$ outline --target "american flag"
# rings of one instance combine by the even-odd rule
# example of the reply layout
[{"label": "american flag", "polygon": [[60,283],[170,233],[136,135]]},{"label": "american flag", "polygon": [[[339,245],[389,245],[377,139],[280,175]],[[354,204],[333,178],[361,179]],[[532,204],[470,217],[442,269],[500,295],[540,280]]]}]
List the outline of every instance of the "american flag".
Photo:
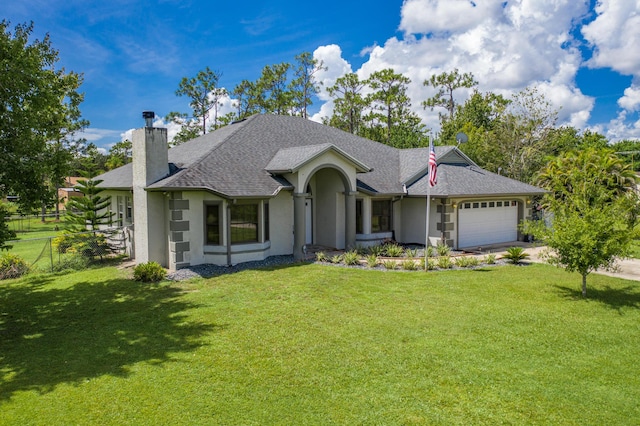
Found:
[{"label": "american flag", "polygon": [[429,163],[428,161],[429,169],[429,183],[431,187],[435,186],[437,182],[437,166],[436,157],[433,144],[431,141],[430,146]]}]

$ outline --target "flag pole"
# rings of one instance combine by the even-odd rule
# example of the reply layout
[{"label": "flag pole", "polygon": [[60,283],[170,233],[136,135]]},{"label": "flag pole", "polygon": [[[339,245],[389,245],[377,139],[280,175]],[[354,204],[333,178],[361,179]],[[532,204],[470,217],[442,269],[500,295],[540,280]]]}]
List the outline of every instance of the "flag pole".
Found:
[{"label": "flag pole", "polygon": [[[430,192],[431,186],[429,182],[427,185],[427,197],[426,210],[426,214],[425,245],[425,249],[424,253],[425,259],[424,270],[428,272],[428,258],[429,236],[430,209]],[[431,152],[432,146],[431,135],[429,135],[429,152]],[[431,169],[432,168],[428,167],[428,177],[430,178]]]}]

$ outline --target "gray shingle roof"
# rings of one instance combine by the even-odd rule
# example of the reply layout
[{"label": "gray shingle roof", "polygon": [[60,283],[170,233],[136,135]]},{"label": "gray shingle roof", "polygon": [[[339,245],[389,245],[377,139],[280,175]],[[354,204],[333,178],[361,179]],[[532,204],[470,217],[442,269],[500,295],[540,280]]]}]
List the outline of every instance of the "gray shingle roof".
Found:
[{"label": "gray shingle roof", "polygon": [[102,180],[104,181],[97,186],[112,189],[132,189],[132,177],[133,171],[131,162],[123,166],[105,173],[94,178],[94,180]]},{"label": "gray shingle roof", "polygon": [[[503,196],[523,194],[532,195],[542,194],[546,191],[534,186],[511,179],[482,169],[474,165],[456,164],[445,164],[438,164],[437,175],[437,184],[430,189],[430,194],[435,197],[476,196]],[[408,196],[426,196],[429,183],[426,174],[407,188]]]},{"label": "gray shingle roof", "polygon": [[[356,166],[374,170],[358,174],[358,189],[374,194],[397,195],[403,194],[403,184],[407,183],[410,195],[426,194],[425,179],[428,149],[399,150],[343,131],[298,117],[271,115],[255,115],[244,120],[219,129],[169,150],[169,162],[175,165],[171,175],[151,185],[150,189],[182,190],[204,189],[229,197],[269,197],[290,186],[282,177],[270,174],[267,170],[289,170],[324,150],[334,148],[341,154],[352,160]],[[542,193],[540,189],[481,170],[474,165],[474,172],[470,168],[441,164],[439,168],[438,185],[430,192],[436,196],[479,194],[491,194],[502,191],[510,194],[521,193]],[[132,168],[130,164],[99,176],[103,181],[101,187],[119,189],[131,188]],[[467,158],[453,147],[436,147],[436,156],[444,161],[448,158]]]},{"label": "gray shingle roof", "polygon": [[[412,149],[404,149],[399,151],[400,163],[400,180],[404,183],[411,183],[422,176],[427,172],[428,160],[430,151],[429,148],[416,148]],[[449,153],[456,149],[451,146],[435,146],[434,149],[437,159],[446,159]]]},{"label": "gray shingle roof", "polygon": [[334,145],[329,143],[324,144],[280,149],[264,169],[273,174],[278,173],[295,172],[306,163],[323,154],[329,151],[333,151],[344,157],[353,164],[360,173],[368,172],[372,169],[345,153]]}]

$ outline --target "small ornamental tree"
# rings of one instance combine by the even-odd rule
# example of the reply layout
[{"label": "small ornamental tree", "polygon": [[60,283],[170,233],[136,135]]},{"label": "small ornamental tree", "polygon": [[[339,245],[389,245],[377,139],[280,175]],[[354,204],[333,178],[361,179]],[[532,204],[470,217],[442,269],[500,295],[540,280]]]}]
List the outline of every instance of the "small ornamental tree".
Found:
[{"label": "small ornamental tree", "polygon": [[69,200],[67,207],[67,222],[71,230],[79,232],[87,230],[97,230],[102,226],[111,225],[113,213],[108,210],[110,203],[110,199],[100,195],[103,189],[98,187],[102,180],[86,180],[80,179],[75,187],[79,191],[85,196],[81,197],[75,197]]},{"label": "small ornamental tree", "polygon": [[109,251],[109,247],[103,235],[97,235],[94,231],[107,227],[112,224],[112,217],[113,213],[109,211],[110,199],[99,194],[104,190],[97,186],[102,180],[79,180],[75,188],[85,195],[82,197],[75,197],[68,202],[66,218],[68,229],[74,232],[93,231],[86,236],[80,237],[72,237],[72,242],[84,256],[92,258],[98,256],[102,257],[103,254]]},{"label": "small ornamental tree", "polygon": [[582,277],[582,295],[586,298],[588,274],[600,268],[607,269],[613,268],[616,258],[628,256],[631,242],[639,235],[635,229],[639,210],[638,194],[635,190],[636,177],[632,170],[609,150],[591,148],[578,152],[570,152],[559,157],[547,165],[538,176],[538,184],[549,190],[543,200],[543,206],[552,214],[550,226],[542,222],[526,222],[523,228],[524,232],[531,234],[552,249],[547,256],[547,262],[563,267],[570,272],[578,272]]}]

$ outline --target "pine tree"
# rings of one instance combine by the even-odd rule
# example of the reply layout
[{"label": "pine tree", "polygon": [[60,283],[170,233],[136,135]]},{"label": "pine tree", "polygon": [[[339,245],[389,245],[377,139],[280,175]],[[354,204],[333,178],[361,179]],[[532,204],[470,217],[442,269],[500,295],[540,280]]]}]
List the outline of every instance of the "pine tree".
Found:
[{"label": "pine tree", "polygon": [[92,259],[99,256],[102,260],[103,255],[109,252],[110,248],[104,230],[99,235],[96,231],[111,225],[113,213],[108,210],[110,203],[110,199],[99,194],[104,190],[97,186],[103,181],[99,180],[79,180],[76,188],[85,195],[83,197],[74,198],[68,202],[67,207],[66,221],[68,225],[68,229],[73,232],[78,233],[85,231],[92,231],[81,234],[71,234],[69,243],[75,247],[77,251],[84,256]]},{"label": "pine tree", "polygon": [[107,210],[111,200],[99,194],[104,190],[97,186],[102,180],[86,180],[80,179],[75,188],[85,196],[72,198],[67,205],[67,211],[66,220],[71,230],[78,232],[89,230],[93,231],[112,224],[112,219],[113,213]]}]

